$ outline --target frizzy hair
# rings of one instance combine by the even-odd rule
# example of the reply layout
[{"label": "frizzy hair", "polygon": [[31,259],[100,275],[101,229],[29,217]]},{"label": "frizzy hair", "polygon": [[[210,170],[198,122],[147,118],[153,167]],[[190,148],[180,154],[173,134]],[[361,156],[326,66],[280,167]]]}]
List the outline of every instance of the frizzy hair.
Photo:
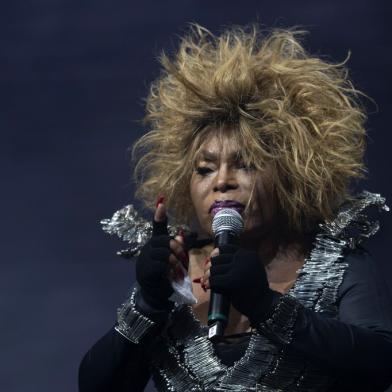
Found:
[{"label": "frizzy hair", "polygon": [[231,128],[231,134],[240,145],[244,161],[261,171],[270,166],[277,199],[291,230],[300,232],[312,223],[331,217],[336,207],[349,197],[352,180],[363,178],[366,171],[363,161],[365,146],[365,112],[359,100],[360,93],[351,85],[345,63],[336,64],[308,54],[300,42],[305,32],[297,29],[275,29],[264,33],[256,24],[244,27],[230,27],[217,36],[198,24],[191,24],[188,33],[181,38],[179,48],[172,59],[164,53],[159,57],[163,68],[159,77],[152,83],[146,102],[147,115],[144,119],[150,130],[134,143],[131,154],[135,161],[134,178],[136,185],[135,195],[151,209],[158,194],[164,195],[171,215],[177,222],[188,223],[194,213],[189,192],[189,185],[199,147],[213,129]]}]

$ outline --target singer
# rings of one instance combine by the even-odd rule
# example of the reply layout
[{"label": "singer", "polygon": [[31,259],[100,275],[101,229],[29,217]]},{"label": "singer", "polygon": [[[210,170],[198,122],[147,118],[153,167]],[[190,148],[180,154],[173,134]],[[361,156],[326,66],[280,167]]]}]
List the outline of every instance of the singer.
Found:
[{"label": "singer", "polygon": [[[345,64],[331,63],[306,52],[301,42],[303,32],[293,29],[262,32],[258,26],[228,28],[216,36],[200,25],[192,24],[174,56],[161,55],[162,73],[152,84],[146,106],[149,131],[134,144],[136,196],[155,213],[151,223],[141,218],[130,204],[105,222],[107,231],[127,237],[131,248],[122,254],[135,260],[137,281],[118,310],[116,323],[85,355],[79,368],[79,391],[84,392],[112,391],[119,392],[143,391],[151,376],[158,391],[384,391],[392,382],[392,304],[377,262],[364,247],[364,241],[377,231],[377,223],[368,218],[368,210],[373,206],[387,210],[384,197],[367,191],[353,192],[355,181],[364,177],[365,124],[366,116],[357,91],[349,80]],[[240,231],[228,235],[212,228],[225,213],[239,216]],[[213,339],[210,335],[214,317],[224,320],[220,333]],[[228,307],[210,310],[213,297],[223,298]]]}]

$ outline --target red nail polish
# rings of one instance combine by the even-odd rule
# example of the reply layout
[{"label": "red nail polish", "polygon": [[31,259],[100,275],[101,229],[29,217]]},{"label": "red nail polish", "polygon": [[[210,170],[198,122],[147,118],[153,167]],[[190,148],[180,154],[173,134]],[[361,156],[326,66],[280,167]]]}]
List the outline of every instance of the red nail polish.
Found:
[{"label": "red nail polish", "polygon": [[201,277],[197,278],[196,278],[192,280],[192,282],[197,283],[201,283]]},{"label": "red nail polish", "polygon": [[202,283],[201,286],[205,293],[206,291],[207,293],[207,289],[205,283]]},{"label": "red nail polish", "polygon": [[157,209],[158,205],[162,203],[164,199],[164,196],[160,196],[157,198],[156,207]]}]

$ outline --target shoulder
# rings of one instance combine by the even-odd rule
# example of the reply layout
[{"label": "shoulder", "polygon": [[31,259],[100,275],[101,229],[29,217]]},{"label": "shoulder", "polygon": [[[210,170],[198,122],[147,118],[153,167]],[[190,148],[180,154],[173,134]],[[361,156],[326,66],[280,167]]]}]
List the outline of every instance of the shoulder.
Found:
[{"label": "shoulder", "polygon": [[373,325],[388,327],[386,328],[392,331],[392,315],[390,311],[392,304],[392,299],[385,275],[378,261],[372,255],[370,251],[363,247],[359,247],[351,251],[344,257],[343,262],[347,262],[347,267],[341,284],[338,291],[338,303],[341,320],[348,322],[355,325],[366,326],[372,325],[375,319],[380,322]]},{"label": "shoulder", "polygon": [[375,264],[376,262],[373,255],[368,249],[363,246],[358,246],[354,249],[348,250],[344,253],[343,261],[347,263],[349,268],[367,268]]},{"label": "shoulder", "polygon": [[375,280],[381,285],[385,285],[385,281],[382,276],[379,265],[369,250],[362,246],[358,246],[358,247],[347,252],[344,256],[342,262],[347,264],[347,266],[341,286],[339,291],[341,295],[343,295],[354,286],[363,285]]}]

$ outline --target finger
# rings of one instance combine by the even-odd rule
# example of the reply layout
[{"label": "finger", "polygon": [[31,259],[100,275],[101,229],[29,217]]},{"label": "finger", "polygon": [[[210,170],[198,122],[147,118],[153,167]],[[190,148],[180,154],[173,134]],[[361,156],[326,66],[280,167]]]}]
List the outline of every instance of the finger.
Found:
[{"label": "finger", "polygon": [[231,268],[226,265],[212,265],[210,269],[209,274],[215,276],[220,276],[229,273],[230,269]]},{"label": "finger", "polygon": [[232,255],[222,254],[221,255],[211,258],[211,261],[213,265],[227,265],[232,263],[233,262],[233,258]]},{"label": "finger", "polygon": [[176,253],[186,253],[186,249],[183,238],[181,236],[177,235],[170,242],[170,246],[172,250]]},{"label": "finger", "polygon": [[172,254],[171,254],[169,258],[169,277],[173,279],[174,280],[180,280],[184,279],[185,275],[184,269],[180,261]]},{"label": "finger", "polygon": [[189,249],[194,248],[195,243],[196,245],[197,237],[197,233],[193,232],[187,234],[185,234],[184,239],[185,248],[188,250]]},{"label": "finger", "polygon": [[182,229],[180,229],[175,237],[175,241],[176,239],[180,244],[181,242],[181,245],[185,247],[185,239]]},{"label": "finger", "polygon": [[188,268],[189,262],[189,257],[187,252],[185,248],[183,239],[181,236],[177,236],[174,238],[175,239],[170,241],[170,247],[173,252],[176,256],[182,263],[185,268]]},{"label": "finger", "polygon": [[171,253],[168,260],[169,264],[170,264],[171,268],[177,268],[181,265],[181,261],[173,254]]},{"label": "finger", "polygon": [[158,202],[154,215],[154,219],[156,222],[160,222],[165,220],[166,218],[166,209],[165,204],[162,199],[162,201]]},{"label": "finger", "polygon": [[204,269],[205,271],[211,268],[212,265],[211,258],[208,258],[206,264],[205,262]]},{"label": "finger", "polygon": [[227,244],[219,247],[220,249],[220,253],[223,254],[233,254],[240,248],[236,245],[231,244]]},{"label": "finger", "polygon": [[230,288],[230,284],[228,284],[229,280],[229,276],[227,274],[225,275],[220,275],[212,274],[209,279],[208,282],[208,288],[212,288],[215,292],[222,294],[229,294],[228,289],[228,285]]},{"label": "finger", "polygon": [[179,281],[184,280],[185,275],[181,269],[179,268],[177,269],[171,269],[168,274],[168,278],[172,281]]},{"label": "finger", "polygon": [[214,248],[211,253],[210,256],[211,258],[216,256],[220,254],[220,252],[219,248]]},{"label": "finger", "polygon": [[158,235],[151,238],[150,243],[152,248],[159,248],[163,247],[168,249],[169,251],[170,249],[170,243],[171,239],[169,236],[165,235]]},{"label": "finger", "polygon": [[163,202],[159,203],[155,211],[153,222],[153,229],[152,234],[153,236],[162,235],[167,235],[168,233],[167,226],[167,222],[166,209],[165,205]]},{"label": "finger", "polygon": [[153,260],[161,261],[163,263],[167,264],[171,255],[171,253],[169,249],[164,247],[159,247],[161,248],[152,248],[150,252],[150,255]]},{"label": "finger", "polygon": [[[201,286],[205,293],[207,290],[207,282],[209,285],[209,283],[208,279],[203,276],[201,278],[201,283],[200,281]],[[209,289],[209,286],[208,287]]]}]

